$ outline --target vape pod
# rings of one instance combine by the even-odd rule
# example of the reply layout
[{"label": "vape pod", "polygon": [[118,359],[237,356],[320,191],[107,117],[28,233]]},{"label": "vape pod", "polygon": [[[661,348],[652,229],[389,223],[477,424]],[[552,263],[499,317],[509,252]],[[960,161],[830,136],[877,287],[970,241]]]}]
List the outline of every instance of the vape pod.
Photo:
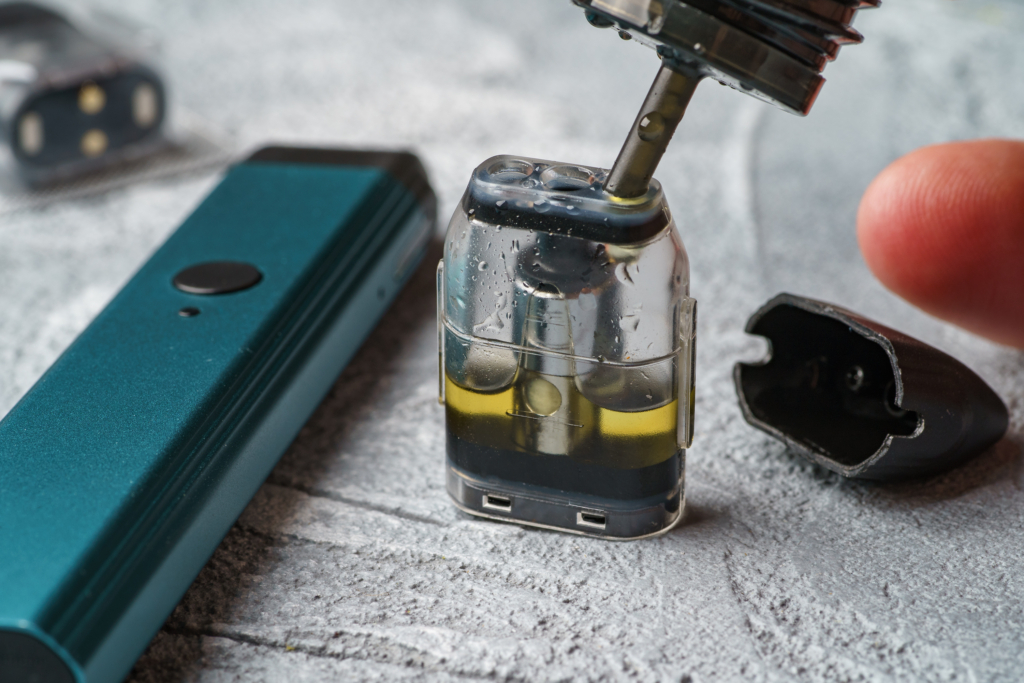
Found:
[{"label": "vape pod", "polygon": [[441,398],[446,407],[447,487],[457,506],[472,514],[608,538],[637,538],[667,530],[680,518],[684,497],[685,450],[692,435],[696,305],[689,295],[687,258],[654,173],[700,81],[707,76],[798,114],[808,113],[822,84],[821,72],[842,46],[862,39],[850,25],[858,9],[879,5],[878,0],[823,0],[813,3],[784,0],[575,0],[595,27],[616,27],[621,37],[634,38],[656,49],[663,62],[611,171],[507,156],[492,158],[477,168],[450,224],[438,276],[438,298]]},{"label": "vape pod", "polygon": [[478,166],[449,226],[438,271],[438,315],[441,400],[445,403],[447,440],[447,489],[458,507],[472,514],[607,538],[637,538],[665,531],[679,520],[683,507],[685,451],[692,433],[695,301],[688,296],[689,274],[687,256],[658,183],[653,181],[643,196],[623,201],[604,192],[604,170],[500,155]]},{"label": "vape pod", "polygon": [[0,6],[0,129],[23,178],[33,185],[65,179],[79,173],[97,170],[116,162],[143,156],[163,144],[162,128],[165,117],[165,88],[147,53],[128,41],[84,31],[65,17],[43,7],[29,3],[11,3]]}]

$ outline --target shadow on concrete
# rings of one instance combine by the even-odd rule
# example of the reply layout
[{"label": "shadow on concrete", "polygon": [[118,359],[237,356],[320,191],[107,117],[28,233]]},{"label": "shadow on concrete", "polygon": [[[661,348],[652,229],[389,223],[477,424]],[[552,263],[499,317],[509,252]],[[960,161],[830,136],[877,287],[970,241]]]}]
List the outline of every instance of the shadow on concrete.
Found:
[{"label": "shadow on concrete", "polygon": [[947,472],[923,480],[886,484],[856,483],[857,487],[871,487],[873,495],[866,496],[865,500],[876,500],[887,503],[897,502],[917,506],[955,499],[978,489],[988,487],[1007,480],[1020,490],[1022,469],[1022,450],[1019,437],[1015,435],[1006,435],[997,443],[969,461]]},{"label": "shadow on concrete", "polygon": [[943,473],[922,479],[888,483],[845,479],[840,475],[810,461],[794,450],[784,449],[780,456],[791,472],[811,477],[819,486],[833,488],[860,499],[863,503],[884,506],[917,507],[954,499],[978,489],[991,486],[1003,481],[1010,483],[1019,490],[1024,491],[1024,435],[1007,434],[998,442],[962,465]]},{"label": "shadow on concrete", "polygon": [[684,510],[683,516],[679,524],[673,529],[671,533],[677,533],[681,530],[716,524],[729,516],[726,509],[703,504],[695,504],[688,502]]},{"label": "shadow on concrete", "polygon": [[[424,332],[436,339],[434,324],[436,317],[436,267],[442,253],[442,241],[436,237],[430,244],[422,262],[377,326],[367,338],[355,356],[338,378],[318,408],[312,415],[267,481],[274,484],[304,491],[330,468],[336,476],[345,470],[344,445],[351,442],[351,431],[365,422],[370,421],[386,402],[380,400],[393,384],[408,379],[399,368],[404,361],[421,353]],[[428,362],[436,364],[435,355]]]}]

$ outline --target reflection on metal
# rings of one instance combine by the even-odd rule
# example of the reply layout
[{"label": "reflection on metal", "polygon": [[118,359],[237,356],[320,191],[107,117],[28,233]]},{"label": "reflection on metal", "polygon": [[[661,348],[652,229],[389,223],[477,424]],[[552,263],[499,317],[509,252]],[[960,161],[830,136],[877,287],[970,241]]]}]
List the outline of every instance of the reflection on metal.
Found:
[{"label": "reflection on metal", "polygon": [[695,74],[686,74],[663,65],[660,69],[605,184],[605,190],[616,197],[633,198],[645,195],[655,171],[681,119],[701,77]]}]

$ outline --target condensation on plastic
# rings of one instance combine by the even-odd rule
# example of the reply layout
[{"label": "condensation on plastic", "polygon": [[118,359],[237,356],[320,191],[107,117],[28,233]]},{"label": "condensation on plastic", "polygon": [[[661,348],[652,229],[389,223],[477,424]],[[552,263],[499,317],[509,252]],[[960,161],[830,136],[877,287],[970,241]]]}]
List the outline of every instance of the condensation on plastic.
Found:
[{"label": "condensation on plastic", "polygon": [[573,390],[595,406],[626,413],[652,410],[678,400],[678,445],[687,447],[692,437],[693,367],[696,305],[688,296],[689,268],[686,253],[656,180],[646,196],[624,203],[601,192],[604,170],[508,156],[491,158],[478,168],[449,227],[438,272],[438,307],[440,398],[444,402],[445,377],[468,390],[491,393],[500,392],[526,373],[535,372],[546,378],[565,378]]}]

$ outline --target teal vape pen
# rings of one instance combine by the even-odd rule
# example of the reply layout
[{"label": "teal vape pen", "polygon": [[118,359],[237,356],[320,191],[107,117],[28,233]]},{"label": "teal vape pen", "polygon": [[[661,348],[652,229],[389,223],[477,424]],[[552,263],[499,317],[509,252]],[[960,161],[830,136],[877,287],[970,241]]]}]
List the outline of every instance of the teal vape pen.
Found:
[{"label": "teal vape pen", "polygon": [[0,681],[110,682],[121,681],[419,261],[435,224],[435,200],[422,166],[413,154],[266,147],[235,167],[0,423]]}]

